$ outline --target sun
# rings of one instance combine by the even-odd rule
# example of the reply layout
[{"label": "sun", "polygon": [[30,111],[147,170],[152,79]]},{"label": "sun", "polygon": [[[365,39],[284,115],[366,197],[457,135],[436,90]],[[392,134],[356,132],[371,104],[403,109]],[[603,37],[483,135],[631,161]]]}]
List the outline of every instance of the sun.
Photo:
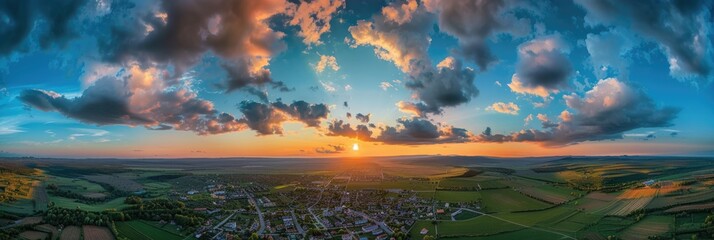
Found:
[{"label": "sun", "polygon": [[359,149],[359,145],[356,143],[354,143],[352,148],[354,152],[355,151],[358,151]]}]

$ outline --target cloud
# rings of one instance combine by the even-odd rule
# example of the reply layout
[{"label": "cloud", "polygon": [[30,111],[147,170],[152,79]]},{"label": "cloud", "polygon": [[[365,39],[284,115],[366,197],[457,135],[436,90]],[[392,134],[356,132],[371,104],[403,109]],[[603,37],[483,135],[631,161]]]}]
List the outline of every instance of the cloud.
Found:
[{"label": "cloud", "polygon": [[546,146],[564,146],[581,142],[618,139],[622,138],[624,132],[635,129],[644,128],[669,127],[677,116],[680,109],[672,107],[659,107],[639,88],[629,85],[614,78],[608,78],[600,81],[582,97],[575,94],[564,96],[567,106],[576,112],[563,111],[559,117],[561,121],[556,123],[548,119],[546,115],[539,114],[538,118],[542,121],[544,130],[528,129],[507,135],[491,133],[490,128],[477,136],[475,141],[498,142],[518,141],[533,142],[539,142]]},{"label": "cloud", "polygon": [[528,124],[533,120],[533,116],[532,114],[528,114],[526,117],[525,119],[524,117],[524,126],[530,125]]},{"label": "cloud", "polygon": [[623,34],[613,29],[595,34],[592,33],[588,34],[585,40],[585,45],[590,56],[589,60],[593,68],[593,72],[598,79],[604,79],[610,77],[617,77],[620,79],[625,79],[629,77],[629,68],[630,60],[627,55],[635,46],[633,40],[624,36]]},{"label": "cloud", "polygon": [[408,74],[410,79],[405,85],[421,103],[413,103],[412,106],[422,106],[420,114],[438,114],[442,112],[442,108],[456,106],[467,102],[478,95],[478,89],[473,85],[475,74],[473,69],[463,66],[461,61],[452,57],[448,57],[434,67],[426,51],[431,39],[429,35],[433,28],[435,21],[435,16],[425,8],[424,4],[419,4],[414,0],[401,3],[395,2],[383,8],[381,15],[375,15],[371,21],[358,21],[357,25],[348,28],[354,40],[354,46],[369,45],[374,47],[375,54],[380,58],[392,62],[403,72]]},{"label": "cloud", "polygon": [[[404,72],[421,72],[420,68],[431,65],[426,51],[430,42],[429,32],[431,32],[434,21],[434,16],[425,10],[423,5],[418,4],[416,0],[410,0],[404,3],[394,2],[383,8],[382,15],[375,15],[371,21],[366,21],[362,20],[358,21],[356,26],[349,27],[349,31],[354,41],[354,46],[366,45],[370,45],[374,47],[375,54],[381,59],[393,62],[398,68]],[[400,13],[404,18],[399,19],[391,13]]]},{"label": "cloud", "polygon": [[245,124],[250,128],[258,132],[258,135],[262,135],[283,134],[282,124],[289,121],[300,122],[309,127],[318,127],[322,120],[326,119],[330,111],[327,106],[323,104],[311,104],[304,101],[296,101],[288,105],[279,101],[271,103],[261,103],[250,101],[244,101],[239,104],[239,110],[243,113],[244,117],[237,121]]},{"label": "cloud", "polygon": [[209,51],[223,60],[223,67],[228,73],[228,79],[223,83],[216,85],[230,91],[253,84],[260,85],[274,82],[267,67],[272,56],[286,49],[286,45],[282,40],[285,34],[271,28],[268,21],[275,16],[289,14],[294,5],[286,0],[255,0],[237,1],[223,0],[201,1],[194,0],[184,1],[163,0],[156,7],[130,7],[114,9],[103,19],[103,23],[112,22],[109,26],[99,26],[111,30],[98,35],[99,51],[104,54],[104,60],[120,64],[137,61],[145,67],[156,64],[173,66],[178,74],[192,66]]},{"label": "cloud", "polygon": [[325,90],[325,91],[330,92],[335,92],[337,89],[334,83],[330,81],[324,82],[326,81],[319,81],[321,85]]},{"label": "cloud", "polygon": [[315,152],[325,154],[332,154],[337,153],[344,152],[346,149],[344,145],[335,145],[329,144],[325,147],[321,147],[315,148]]},{"label": "cloud", "polygon": [[20,126],[21,122],[19,120],[10,118],[0,118],[0,135],[7,135],[11,134],[24,132],[24,131]]},{"label": "cloud", "polygon": [[[0,5],[0,16],[3,16],[3,21],[0,25],[0,35],[3,36],[0,40],[0,56],[5,56],[15,51],[23,49],[28,50],[23,45],[27,39],[36,41],[43,50],[55,45],[62,47],[71,39],[79,35],[74,30],[68,27],[72,21],[76,20],[82,8],[86,5],[88,1],[82,0],[56,1],[44,1],[28,0],[26,1],[3,1]],[[29,39],[35,35],[37,39]]]},{"label": "cloud", "polygon": [[370,118],[371,114],[367,114],[357,113],[355,116],[356,119],[363,123],[368,123],[370,122]]},{"label": "cloud", "polygon": [[167,128],[196,132],[201,135],[222,133],[243,130],[246,126],[238,122],[231,114],[218,112],[210,101],[200,99],[194,91],[188,86],[166,88],[165,82],[159,78],[164,75],[156,69],[143,69],[135,64],[121,77],[105,77],[100,79],[83,91],[80,97],[68,98],[52,91],[32,89],[22,91],[18,99],[28,106],[43,111],[51,111],[58,112],[66,116],[86,123],[100,125],[122,125]]},{"label": "cloud", "polygon": [[380,88],[385,91],[389,90],[388,89],[393,87],[393,85],[391,83],[387,82],[381,82],[380,84]]},{"label": "cloud", "polygon": [[412,118],[402,118],[397,120],[398,125],[394,127],[390,126],[382,126],[377,128],[378,132],[374,137],[371,129],[365,125],[357,125],[353,128],[351,125],[340,120],[335,120],[329,124],[327,131],[327,136],[341,136],[353,138],[357,138],[360,140],[370,142],[377,142],[394,145],[415,145],[430,144],[461,143],[471,141],[472,134],[465,129],[459,128],[444,124],[436,124],[422,118],[414,117]]},{"label": "cloud", "polygon": [[670,75],[680,79],[696,79],[700,82],[711,82],[714,68],[714,50],[711,37],[713,35],[711,22],[713,1],[626,1],[601,0],[593,1],[576,0],[576,3],[586,10],[585,22],[591,26],[613,26],[629,30],[648,40],[657,42],[667,56],[670,67]]},{"label": "cloud", "polygon": [[324,55],[320,55],[320,59],[316,65],[315,64],[315,69],[317,73],[322,73],[326,68],[330,68],[334,71],[338,71],[340,68],[336,61],[336,59],[334,56]]},{"label": "cloud", "polygon": [[497,102],[495,103],[494,103],[490,106],[486,108],[486,110],[490,110],[506,114],[517,115],[520,109],[515,103],[511,102],[507,103],[501,102]]},{"label": "cloud", "polygon": [[479,94],[479,90],[474,86],[475,74],[474,70],[463,66],[461,61],[451,57],[447,57],[437,65],[437,69],[433,71],[424,72],[415,77],[410,81],[406,83],[407,88],[411,89],[416,97],[423,102],[424,107],[419,111],[423,113],[441,114],[443,107],[453,107],[468,102]]},{"label": "cloud", "polygon": [[518,53],[519,61],[516,72],[508,85],[513,92],[524,94],[531,94],[546,98],[552,93],[558,93],[560,90],[568,87],[568,79],[572,71],[571,65],[566,56],[570,51],[568,46],[564,44],[559,35],[553,35],[532,40],[520,45]]},{"label": "cloud", "polygon": [[340,8],[344,6],[344,0],[313,0],[311,1],[301,1],[300,3],[294,11],[293,16],[289,23],[291,25],[297,25],[300,29],[298,35],[303,38],[303,42],[307,45],[321,45],[320,37],[325,33],[329,32],[331,27],[330,22],[334,14],[337,13]]},{"label": "cloud", "polygon": [[488,48],[487,43],[488,39],[492,36],[500,34],[509,34],[516,37],[525,36],[531,31],[531,21],[524,17],[531,7],[522,2],[516,1],[488,0],[490,1],[461,1],[439,0],[430,0],[425,2],[426,8],[431,12],[438,14],[438,22],[440,30],[458,39],[460,47],[459,52],[466,57],[474,61],[482,71],[486,70],[493,64],[498,61]]}]

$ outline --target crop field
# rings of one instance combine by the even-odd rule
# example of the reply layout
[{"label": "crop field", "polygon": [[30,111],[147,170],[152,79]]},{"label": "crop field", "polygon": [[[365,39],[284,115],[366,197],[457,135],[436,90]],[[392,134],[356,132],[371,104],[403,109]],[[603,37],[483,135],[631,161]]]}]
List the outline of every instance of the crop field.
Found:
[{"label": "crop field", "polygon": [[595,225],[590,226],[583,230],[578,232],[578,237],[590,239],[607,239],[607,236],[616,235],[621,231],[627,228],[635,222],[629,219],[625,219],[618,217],[604,217],[594,224]]},{"label": "crop field", "polygon": [[21,233],[20,234],[21,239],[36,240],[41,240],[46,239],[50,236],[47,233],[38,231],[33,231],[29,230],[31,231],[25,231]]},{"label": "crop field", "polygon": [[481,193],[476,191],[436,191],[434,198],[441,201],[453,203],[462,202],[474,202],[481,199]]},{"label": "crop field", "polygon": [[540,226],[547,227],[554,223],[559,222],[563,220],[576,213],[572,208],[564,206],[559,207],[551,208],[543,210],[535,211],[512,213],[503,213],[493,214],[495,216],[524,225],[531,226],[539,225]]},{"label": "crop field", "polygon": [[39,231],[46,232],[51,233],[52,239],[59,238],[59,232],[57,228],[56,227],[49,224],[41,224],[43,225],[38,225],[33,228]]},{"label": "crop field", "polygon": [[488,190],[480,191],[484,211],[489,212],[510,212],[517,211],[541,209],[549,207],[549,204],[533,199],[515,191],[510,189],[499,189],[497,190]]},{"label": "crop field", "polygon": [[84,225],[83,228],[83,239],[86,240],[113,240],[114,238],[113,234],[111,232],[108,228],[104,227],[95,226],[89,225]]},{"label": "crop field", "polygon": [[450,178],[441,180],[438,185],[439,189],[464,190],[484,190],[493,189],[506,188],[507,186],[500,181],[502,180],[483,180],[486,178],[476,177],[470,178]]},{"label": "crop field", "polygon": [[77,240],[81,239],[81,231],[80,227],[76,226],[66,226],[62,231],[60,235],[60,240]]},{"label": "crop field", "polygon": [[654,188],[638,188],[636,189],[628,189],[620,195],[619,194],[618,199],[630,199],[647,198],[656,196],[658,192],[658,189]]},{"label": "crop field", "polygon": [[454,216],[454,219],[457,220],[467,220],[476,217],[480,216],[480,214],[471,211],[467,211],[463,210],[462,211]]},{"label": "crop field", "polygon": [[551,225],[551,228],[554,229],[566,232],[575,233],[580,230],[591,224],[595,223],[603,217],[600,215],[586,213],[580,212],[575,213],[577,214],[572,215],[565,219],[559,222],[557,222]]},{"label": "crop field", "polygon": [[714,191],[708,190],[698,192],[689,194],[673,196],[660,197],[656,197],[651,203],[647,205],[647,209],[659,209],[668,207],[676,205],[679,205],[691,203],[695,203],[714,200]]},{"label": "crop field", "polygon": [[392,181],[370,182],[359,182],[353,181],[348,184],[347,187],[348,190],[366,189],[380,189],[384,190],[391,189],[398,189],[420,191],[432,191],[436,188],[436,184],[432,182],[418,181],[409,181],[406,180],[402,181]]},{"label": "crop field", "polygon": [[644,208],[654,197],[641,197],[643,198],[632,199],[628,199],[620,200],[619,203],[614,206],[608,213],[608,215],[619,216],[626,216],[637,210]]},{"label": "crop field", "polygon": [[146,223],[142,221],[129,221],[127,222],[117,222],[116,225],[118,231],[120,235],[133,240],[170,240],[175,239],[179,240],[184,238],[183,237],[171,232],[164,229],[159,228],[153,225]]},{"label": "crop field", "polygon": [[661,235],[668,232],[671,228],[673,224],[673,216],[650,216],[634,224],[623,231],[620,235],[622,239],[648,239],[648,237],[660,236]]},{"label": "crop field", "polygon": [[598,192],[593,192],[580,199],[575,202],[576,207],[588,212],[599,212],[603,211],[610,206],[611,206],[617,203],[613,202],[616,198],[615,195]]},{"label": "crop field", "polygon": [[685,211],[701,211],[705,210],[714,209],[714,202],[708,202],[710,203],[694,204],[686,205],[674,207],[666,210],[663,212],[668,213],[675,213]]},{"label": "crop field", "polygon": [[549,189],[538,187],[525,187],[517,190],[527,196],[540,200],[554,204],[560,204],[570,200],[575,197],[563,192],[553,191]]},{"label": "crop field", "polygon": [[476,236],[481,235],[481,236],[522,229],[523,227],[507,222],[496,219],[490,216],[485,215],[462,221],[449,221],[439,222],[438,227],[440,236]]}]

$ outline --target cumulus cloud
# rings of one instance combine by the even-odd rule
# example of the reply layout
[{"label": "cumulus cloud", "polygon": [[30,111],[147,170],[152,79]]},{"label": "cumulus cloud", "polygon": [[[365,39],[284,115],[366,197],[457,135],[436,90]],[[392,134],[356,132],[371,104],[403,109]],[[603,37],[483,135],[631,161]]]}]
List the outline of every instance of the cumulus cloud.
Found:
[{"label": "cumulus cloud", "polygon": [[368,126],[360,124],[354,127],[347,123],[345,123],[340,120],[336,120],[330,123],[327,132],[327,136],[341,136],[353,138],[358,138],[359,140],[371,142],[378,142],[386,144],[405,145],[437,144],[450,143],[459,143],[471,141],[472,134],[464,129],[438,123],[436,124],[426,119],[415,117],[410,118],[402,118],[397,120],[398,126],[380,126],[373,132]]},{"label": "cumulus cloud", "polygon": [[327,145],[328,146],[315,148],[315,152],[317,153],[328,154],[332,154],[337,153],[344,152],[346,149],[344,145],[335,145],[329,144]]},{"label": "cumulus cloud", "polygon": [[479,91],[474,84],[475,77],[475,73],[473,69],[463,66],[462,62],[451,57],[447,57],[437,65],[437,69],[433,71],[424,72],[415,77],[410,81],[406,83],[407,88],[411,89],[416,97],[423,102],[418,104],[424,105],[419,112],[423,114],[428,113],[437,114],[441,113],[444,107],[453,107],[468,102],[479,94]]},{"label": "cumulus cloud", "polygon": [[682,79],[688,79],[692,78],[711,82],[714,68],[714,50],[711,37],[713,35],[711,22],[713,1],[627,1],[601,0],[594,1],[584,0],[574,1],[588,12],[585,18],[587,24],[594,26],[602,25],[619,27],[630,30],[648,40],[657,42],[667,56],[670,67],[670,75]]},{"label": "cumulus cloud", "polygon": [[250,101],[244,101],[239,104],[239,110],[243,113],[244,117],[237,121],[245,124],[250,128],[258,132],[259,135],[283,134],[282,124],[289,121],[300,122],[309,127],[318,127],[322,120],[326,119],[330,111],[328,107],[323,104],[311,104],[304,101],[296,101],[288,105],[279,101],[271,103],[261,103]]},{"label": "cumulus cloud", "polygon": [[568,79],[572,71],[571,65],[567,58],[567,54],[570,52],[569,48],[561,39],[558,35],[553,35],[532,40],[520,45],[518,51],[519,61],[516,72],[512,77],[511,81],[508,85],[513,92],[524,94],[531,94],[546,98],[552,93],[556,93],[563,89],[568,87]]},{"label": "cumulus cloud", "polygon": [[198,98],[197,94],[188,86],[173,88],[165,88],[164,83],[159,77],[163,74],[155,69],[143,69],[135,65],[122,77],[105,77],[100,79],[83,91],[81,96],[74,98],[68,98],[52,91],[38,90],[25,90],[18,96],[19,100],[31,107],[44,111],[54,111],[89,124],[104,125],[116,124],[134,126],[145,126],[149,128],[193,131],[202,135],[238,131],[245,129],[245,125],[239,122],[230,114],[217,111],[211,102]]},{"label": "cumulus cloud", "polygon": [[413,108],[419,107],[419,114],[440,114],[444,107],[451,107],[468,102],[474,97],[478,95],[478,90],[473,84],[475,76],[474,70],[464,66],[461,61],[452,57],[447,57],[434,67],[426,51],[430,42],[429,34],[433,29],[435,18],[434,14],[428,11],[424,4],[420,4],[414,0],[401,3],[395,2],[383,8],[381,15],[375,15],[371,21],[358,21],[357,25],[348,28],[354,40],[354,46],[366,45],[373,46],[376,54],[379,58],[392,62],[402,71],[408,74],[410,78],[406,83],[406,87],[412,91],[414,96],[420,102],[408,104]]},{"label": "cumulus cloud", "polygon": [[520,109],[515,103],[511,102],[507,103],[501,102],[497,102],[486,108],[488,110],[495,111],[501,113],[515,115],[517,115]]},{"label": "cumulus cloud", "polygon": [[320,59],[316,65],[315,66],[315,71],[318,73],[322,73],[326,68],[330,68],[334,71],[338,71],[340,68],[334,56],[324,55],[320,55]]},{"label": "cumulus cloud", "polygon": [[329,32],[331,26],[330,22],[334,14],[337,13],[340,8],[344,6],[344,0],[313,0],[311,1],[302,1],[294,11],[293,16],[289,23],[291,25],[297,25],[300,29],[298,35],[303,38],[303,42],[307,45],[321,45],[320,37],[325,33]]},{"label": "cumulus cloud", "polygon": [[421,72],[423,67],[431,65],[426,51],[430,42],[429,34],[432,30],[434,22],[434,17],[432,13],[427,12],[423,5],[418,4],[416,0],[410,0],[403,3],[395,2],[383,8],[381,15],[375,15],[372,21],[366,21],[362,20],[358,21],[356,26],[349,27],[349,31],[354,41],[354,46],[366,45],[370,45],[374,47],[375,54],[381,59],[393,62],[398,68],[404,72],[411,73],[417,73]]},{"label": "cumulus cloud", "polygon": [[489,128],[475,138],[477,141],[498,142],[516,141],[539,142],[547,146],[562,146],[587,141],[609,140],[622,138],[624,132],[640,128],[651,128],[672,126],[672,122],[677,116],[680,109],[672,107],[661,107],[656,105],[651,98],[638,88],[627,84],[614,78],[601,80],[582,97],[575,94],[564,96],[567,106],[576,112],[562,111],[559,117],[561,122],[553,122],[545,115],[539,113],[538,118],[542,122],[544,130],[528,129],[506,135],[500,134],[493,134]]},{"label": "cumulus cloud", "polygon": [[[426,8],[431,12],[435,12],[438,16],[438,22],[440,30],[457,38],[460,46],[460,53],[466,57],[474,61],[482,71],[488,69],[488,67],[498,61],[488,48],[487,41],[491,36],[501,34],[509,34],[516,37],[526,36],[531,30],[531,21],[524,17],[524,12],[529,12],[530,6],[523,2],[503,0],[473,1],[430,0],[425,2]],[[521,14],[516,14],[519,9]]]},{"label": "cumulus cloud", "polygon": [[99,35],[100,52],[104,53],[105,60],[122,64],[131,61],[138,61],[144,65],[151,64],[170,64],[179,73],[192,66],[209,51],[224,60],[224,68],[228,73],[228,79],[218,86],[230,91],[252,84],[260,85],[273,82],[267,67],[272,56],[284,50],[286,46],[282,39],[285,34],[272,29],[268,23],[273,16],[289,14],[294,5],[284,0],[259,0],[237,1],[222,0],[200,1],[171,1],[165,0],[155,7],[148,7],[139,9],[129,8],[130,13],[114,9],[104,20],[113,23],[108,32]]}]

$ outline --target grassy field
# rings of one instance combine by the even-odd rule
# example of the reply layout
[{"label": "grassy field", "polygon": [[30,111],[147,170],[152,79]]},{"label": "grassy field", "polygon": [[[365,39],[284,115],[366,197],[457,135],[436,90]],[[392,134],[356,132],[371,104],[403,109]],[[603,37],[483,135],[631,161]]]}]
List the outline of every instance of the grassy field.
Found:
[{"label": "grassy field", "polygon": [[439,236],[467,236],[490,235],[524,228],[523,227],[493,218],[493,217],[484,215],[482,216],[462,221],[449,221],[439,222],[438,226]]},{"label": "grassy field", "polygon": [[453,203],[460,202],[471,202],[478,201],[481,197],[481,193],[477,191],[436,191],[434,198],[440,201]]},{"label": "grassy field", "polygon": [[66,226],[62,231],[60,235],[60,240],[80,240],[81,238],[82,231],[80,227],[76,226]]},{"label": "grassy field", "polygon": [[185,238],[168,230],[166,230],[161,228],[143,221],[130,221],[126,222],[117,222],[116,225],[118,231],[121,236],[134,240],[170,240],[174,239],[179,240]]},{"label": "grassy field", "polygon": [[541,209],[549,207],[550,205],[546,203],[533,199],[510,189],[499,189],[495,190],[485,190],[480,192],[483,204],[482,209],[487,212],[508,212],[530,210]]},{"label": "grassy field", "polygon": [[50,194],[49,199],[50,202],[54,202],[56,206],[64,208],[74,209],[78,207],[81,209],[88,211],[100,212],[109,209],[121,209],[126,207],[130,205],[124,203],[125,197],[118,198],[99,204],[91,204],[93,205],[78,202],[74,199],[67,198],[56,196]]}]

